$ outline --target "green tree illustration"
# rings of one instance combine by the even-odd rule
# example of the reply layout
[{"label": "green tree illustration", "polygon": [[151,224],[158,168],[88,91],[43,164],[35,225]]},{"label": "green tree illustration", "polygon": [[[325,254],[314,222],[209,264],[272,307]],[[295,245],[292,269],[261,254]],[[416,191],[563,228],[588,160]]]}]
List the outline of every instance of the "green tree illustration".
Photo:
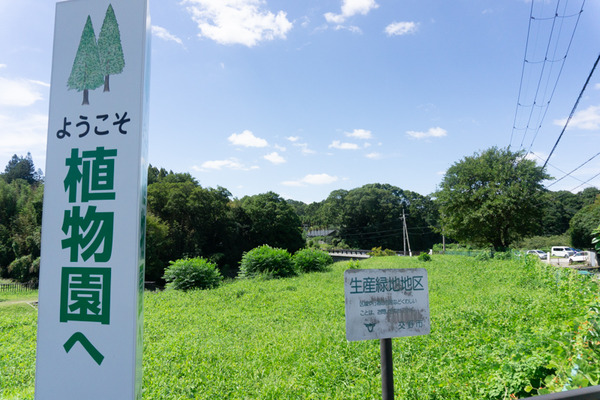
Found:
[{"label": "green tree illustration", "polygon": [[121,41],[119,28],[112,5],[109,4],[98,39],[98,47],[101,63],[102,72],[104,73],[104,92],[110,91],[109,82],[109,76],[112,74],[119,74],[123,71],[125,64]]},{"label": "green tree illustration", "polygon": [[82,105],[89,105],[88,91],[100,87],[104,81],[104,77],[102,71],[95,34],[90,16],[88,15],[86,23],[83,30],[78,49],[74,60],[72,69],[67,83],[68,89],[74,89],[78,91],[83,91],[83,100]]}]

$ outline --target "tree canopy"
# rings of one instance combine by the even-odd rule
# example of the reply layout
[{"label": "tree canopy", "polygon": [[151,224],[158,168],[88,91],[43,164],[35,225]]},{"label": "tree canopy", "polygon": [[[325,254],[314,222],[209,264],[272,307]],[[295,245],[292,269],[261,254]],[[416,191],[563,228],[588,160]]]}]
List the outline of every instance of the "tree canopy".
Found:
[{"label": "tree canopy", "polygon": [[571,239],[572,246],[585,249],[592,247],[592,241],[594,237],[593,233],[595,229],[600,223],[600,194],[594,203],[586,206],[579,210],[573,217],[570,222],[569,234]]},{"label": "tree canopy", "polygon": [[15,154],[8,163],[3,174],[0,174],[6,182],[10,183],[15,180],[21,179],[30,184],[34,184],[43,180],[41,170],[36,171],[35,166],[30,153],[27,153],[27,157],[18,156]]},{"label": "tree canopy", "polygon": [[523,152],[513,152],[508,149],[493,147],[487,150],[462,159],[451,166],[446,173],[436,194],[440,210],[443,233],[456,240],[481,245],[489,245],[497,249],[505,249],[518,238],[536,233],[543,213],[543,199],[544,189],[541,182],[549,177],[542,168],[537,166],[534,161],[526,159]]}]

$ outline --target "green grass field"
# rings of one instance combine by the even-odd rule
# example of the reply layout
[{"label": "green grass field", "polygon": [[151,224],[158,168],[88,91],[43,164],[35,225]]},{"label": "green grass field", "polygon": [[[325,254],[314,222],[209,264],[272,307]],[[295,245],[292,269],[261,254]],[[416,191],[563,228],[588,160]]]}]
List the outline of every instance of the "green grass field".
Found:
[{"label": "green grass field", "polygon": [[[145,322],[143,365],[143,399],[381,399],[381,383],[378,341],[346,342],[345,335],[343,274],[349,263],[336,263],[329,272],[307,274],[296,278],[266,281],[258,280],[241,280],[229,282],[215,290],[184,292],[145,292]],[[492,260],[482,261],[460,256],[433,256],[433,261],[425,263],[406,257],[383,257],[360,261],[361,268],[409,268],[424,267],[428,269],[431,335],[393,339],[394,374],[396,399],[510,399],[511,394],[527,397],[526,386],[538,387],[546,376],[557,374],[556,384],[567,382],[560,372],[573,369],[574,344],[583,325],[590,321],[590,305],[597,305],[597,286],[591,279],[533,262]],[[26,303],[10,303],[0,293],[0,399],[33,399],[35,362],[36,310]],[[598,364],[596,354],[588,348],[583,354],[590,365]]]}]

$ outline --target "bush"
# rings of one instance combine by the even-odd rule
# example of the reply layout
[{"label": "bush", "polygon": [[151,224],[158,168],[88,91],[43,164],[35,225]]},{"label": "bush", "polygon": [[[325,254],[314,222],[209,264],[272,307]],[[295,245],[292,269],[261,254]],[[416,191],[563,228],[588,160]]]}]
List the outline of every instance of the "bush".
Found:
[{"label": "bush", "polygon": [[370,252],[367,253],[372,257],[387,256],[394,256],[397,254],[392,250],[388,249],[382,250],[382,248],[380,247],[373,247]]},{"label": "bush", "polygon": [[280,278],[293,276],[297,275],[290,253],[286,249],[273,248],[267,245],[263,245],[255,248],[245,253],[244,254],[240,263],[240,270],[239,277],[246,278],[256,277],[261,275],[268,278]]},{"label": "bush", "polygon": [[422,252],[422,254],[421,252],[417,258],[417,259],[422,262],[426,262],[431,261],[431,257],[428,253]]},{"label": "bush", "polygon": [[167,288],[186,291],[192,289],[208,289],[218,287],[222,281],[222,276],[218,269],[216,264],[200,257],[194,258],[186,258],[175,261],[171,261],[169,266],[165,271],[163,278],[167,283]]},{"label": "bush", "polygon": [[332,257],[327,253],[323,251],[315,249],[307,249],[298,250],[294,255],[292,260],[297,271],[300,272],[321,272],[326,270],[328,266],[333,263]]},{"label": "bush", "polygon": [[[8,274],[9,278],[13,279],[21,283],[25,283],[29,281],[33,277],[32,273],[34,261],[32,255],[28,255],[15,259],[8,267]],[[37,260],[38,270],[39,272],[39,260]]]}]

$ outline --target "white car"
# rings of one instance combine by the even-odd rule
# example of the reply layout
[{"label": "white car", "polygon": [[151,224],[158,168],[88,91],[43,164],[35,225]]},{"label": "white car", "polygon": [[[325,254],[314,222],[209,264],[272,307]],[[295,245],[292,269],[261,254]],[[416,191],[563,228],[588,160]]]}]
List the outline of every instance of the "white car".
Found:
[{"label": "white car", "polygon": [[541,250],[529,250],[525,253],[528,254],[533,254],[539,257],[540,260],[544,260],[548,257],[547,253]]},{"label": "white car", "polygon": [[588,262],[590,259],[590,253],[587,251],[580,251],[569,257],[569,264],[571,264],[575,262]]},{"label": "white car", "polygon": [[566,246],[553,246],[551,250],[551,255],[554,256],[567,258],[574,255],[575,251],[571,248]]}]

